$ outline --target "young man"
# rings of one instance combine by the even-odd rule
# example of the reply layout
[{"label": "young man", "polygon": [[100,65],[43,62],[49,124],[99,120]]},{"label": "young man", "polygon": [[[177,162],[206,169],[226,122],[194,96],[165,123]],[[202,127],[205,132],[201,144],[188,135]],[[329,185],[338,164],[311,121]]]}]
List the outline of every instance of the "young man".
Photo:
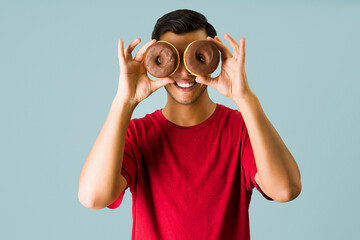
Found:
[{"label": "young man", "polygon": [[[107,119],[87,158],[81,173],[79,184],[79,200],[85,207],[93,209],[116,208],[120,205],[126,189],[130,188],[133,199],[133,224],[132,239],[250,239],[248,209],[253,188],[256,187],[266,199],[282,202],[290,201],[297,197],[301,190],[300,172],[293,157],[264,113],[256,95],[250,90],[245,71],[245,38],[241,38],[238,44],[228,33],[223,36],[232,46],[232,53],[216,35],[216,31],[201,14],[190,10],[178,10],[162,16],[156,24],[152,36],[153,40],[147,43],[133,56],[132,51],[140,43],[140,39],[133,40],[124,50],[122,39],[118,45],[120,69],[119,86]],[[215,78],[193,76],[185,69],[182,58],[185,49],[193,40],[206,39],[215,43],[221,53],[222,62],[220,75]],[[145,50],[157,40],[164,40],[173,44],[180,53],[181,63],[177,71],[171,77],[154,80],[149,79],[143,64]],[[152,93],[164,85],[167,92],[167,102],[165,107],[147,115],[143,118],[130,120],[135,107]],[[213,102],[208,95],[207,86],[212,87],[236,103],[238,110],[234,110]]]}]

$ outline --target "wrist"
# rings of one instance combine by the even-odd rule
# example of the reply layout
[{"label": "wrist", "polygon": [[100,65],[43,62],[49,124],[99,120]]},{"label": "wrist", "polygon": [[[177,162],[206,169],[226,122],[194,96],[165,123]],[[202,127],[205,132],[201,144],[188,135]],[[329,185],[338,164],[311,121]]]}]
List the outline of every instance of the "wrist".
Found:
[{"label": "wrist", "polygon": [[241,109],[245,106],[249,104],[255,102],[253,101],[258,101],[258,99],[256,95],[251,91],[246,94],[245,94],[241,97],[234,98],[232,99],[238,107],[240,109]]},{"label": "wrist", "polygon": [[119,95],[116,95],[114,99],[113,98],[112,106],[116,108],[125,108],[131,111],[133,111],[136,107],[138,104],[139,103],[135,101],[127,98],[125,98]]}]

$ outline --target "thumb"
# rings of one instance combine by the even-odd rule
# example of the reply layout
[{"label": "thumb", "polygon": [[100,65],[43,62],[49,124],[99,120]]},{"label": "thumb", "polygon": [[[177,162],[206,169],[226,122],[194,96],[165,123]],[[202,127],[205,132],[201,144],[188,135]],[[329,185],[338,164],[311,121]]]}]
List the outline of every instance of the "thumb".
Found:
[{"label": "thumb", "polygon": [[152,81],[151,82],[151,92],[154,92],[160,88],[170,83],[175,83],[175,80],[169,77],[164,77],[166,78],[160,78],[156,80]]},{"label": "thumb", "polygon": [[207,85],[213,88],[214,88],[214,86],[216,82],[216,78],[212,78],[208,76],[197,76],[195,79],[196,82],[199,83]]}]

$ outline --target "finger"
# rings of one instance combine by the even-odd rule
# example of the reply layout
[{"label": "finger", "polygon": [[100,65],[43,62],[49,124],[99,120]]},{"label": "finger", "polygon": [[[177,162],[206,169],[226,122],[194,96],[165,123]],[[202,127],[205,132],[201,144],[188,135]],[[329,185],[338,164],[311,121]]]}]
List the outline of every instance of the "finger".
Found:
[{"label": "finger", "polygon": [[212,78],[208,76],[197,76],[195,79],[196,82],[202,84],[207,85],[215,89],[216,89],[217,78]]},{"label": "finger", "polygon": [[223,43],[221,39],[217,36],[215,36],[215,39],[221,42],[222,43]]},{"label": "finger", "polygon": [[158,78],[157,80],[151,81],[151,92],[154,92],[160,88],[166,85],[171,83],[175,83],[175,80],[173,78],[169,77],[164,77],[166,78]]},{"label": "finger", "polygon": [[127,46],[127,48],[125,50],[125,57],[128,59],[132,59],[132,55],[131,54],[134,49],[141,41],[141,40],[142,39],[138,38],[134,40]]},{"label": "finger", "polygon": [[245,61],[245,38],[241,38],[240,41],[240,57],[241,55],[240,59],[241,65],[244,65]]},{"label": "finger", "polygon": [[229,34],[225,33],[224,36],[225,39],[229,42],[233,49],[233,55],[239,56],[238,55],[239,51],[239,47],[237,43]]},{"label": "finger", "polygon": [[152,40],[144,45],[144,46],[140,48],[138,52],[136,54],[134,58],[135,61],[142,62],[143,59],[146,51],[148,48],[149,47],[157,41],[154,39]]},{"label": "finger", "polygon": [[228,58],[232,58],[232,56],[233,56],[231,52],[222,42],[217,40],[210,37],[207,38],[207,39],[214,43],[220,51],[221,53],[222,61],[223,61]]},{"label": "finger", "polygon": [[125,56],[123,46],[123,40],[121,39],[119,39],[118,46],[118,56],[120,65],[123,65],[125,61]]}]

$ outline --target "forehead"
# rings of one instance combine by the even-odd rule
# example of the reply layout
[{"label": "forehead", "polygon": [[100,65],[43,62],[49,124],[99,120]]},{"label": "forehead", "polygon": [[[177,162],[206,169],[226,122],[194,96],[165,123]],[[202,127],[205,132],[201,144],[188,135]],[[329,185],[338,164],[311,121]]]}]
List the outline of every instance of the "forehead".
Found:
[{"label": "forehead", "polygon": [[205,29],[200,29],[195,31],[183,34],[176,34],[172,32],[167,32],[161,35],[159,39],[165,41],[169,42],[175,46],[180,53],[182,53],[191,42],[197,40],[204,40],[208,37],[207,36]]}]

